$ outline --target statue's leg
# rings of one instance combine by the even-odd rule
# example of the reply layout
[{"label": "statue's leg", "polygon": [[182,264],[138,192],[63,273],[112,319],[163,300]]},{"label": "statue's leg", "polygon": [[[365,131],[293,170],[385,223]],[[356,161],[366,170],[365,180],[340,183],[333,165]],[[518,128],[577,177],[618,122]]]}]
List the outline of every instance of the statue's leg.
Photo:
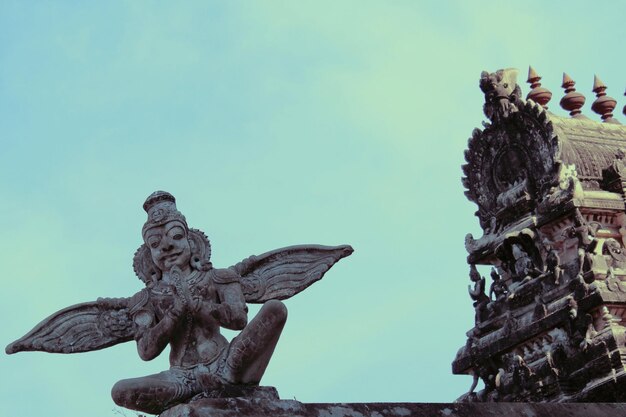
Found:
[{"label": "statue's leg", "polygon": [[236,384],[258,384],[270,360],[287,318],[287,310],[284,304],[277,300],[270,300],[264,304],[256,316],[241,332],[238,336],[233,339],[230,345],[224,369],[222,371],[224,377],[228,382]]},{"label": "statue's leg", "polygon": [[122,380],[117,382],[112,389],[112,396],[115,403],[123,407],[153,414],[158,414],[166,409],[191,397],[202,391],[191,370],[172,369],[160,373],[143,377]]}]

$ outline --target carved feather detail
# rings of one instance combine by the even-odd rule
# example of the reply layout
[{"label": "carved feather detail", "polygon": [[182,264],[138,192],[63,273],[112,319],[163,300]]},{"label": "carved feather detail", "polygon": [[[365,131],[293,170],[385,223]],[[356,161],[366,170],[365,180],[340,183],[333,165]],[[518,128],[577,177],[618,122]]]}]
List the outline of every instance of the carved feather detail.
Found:
[{"label": "carved feather detail", "polygon": [[278,249],[256,256],[252,256],[231,267],[242,277],[241,282],[246,302],[253,303],[261,303],[273,299],[286,299],[302,291],[318,280],[339,260],[350,255],[353,251],[352,247],[348,245],[337,246],[333,247],[317,245],[297,245]]},{"label": "carved feather detail", "polygon": [[78,304],[68,307],[57,312],[45,319],[24,336],[6,347],[6,353],[10,354],[22,351],[44,351],[54,353],[74,353],[91,351],[101,349],[131,340],[134,336],[132,323],[127,306],[130,298],[123,299],[101,299],[97,301]]}]

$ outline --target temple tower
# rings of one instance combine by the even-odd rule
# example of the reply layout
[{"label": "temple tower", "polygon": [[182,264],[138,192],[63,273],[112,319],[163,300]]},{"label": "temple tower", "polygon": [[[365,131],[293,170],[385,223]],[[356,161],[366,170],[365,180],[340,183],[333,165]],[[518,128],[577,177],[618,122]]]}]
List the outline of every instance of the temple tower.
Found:
[{"label": "temple tower", "polygon": [[[485,95],[484,112],[490,122],[473,132],[465,152],[466,163],[463,167],[466,196],[479,207],[476,214],[483,230],[481,238],[466,236],[471,294],[475,311],[475,326],[469,331],[466,345],[460,348],[451,366],[455,374],[474,375],[474,384],[458,401],[522,401],[545,402],[582,401],[626,401],[626,239],[625,199],[626,195],[626,128],[611,114],[617,102],[606,94],[606,86],[596,77],[593,88],[598,97],[592,108],[604,121],[590,120],[580,112],[586,98],[575,90],[573,80],[564,73],[563,86],[566,93],[560,103],[572,117],[561,117],[545,110],[552,93],[539,84],[540,77],[531,67],[528,78],[532,88],[525,101],[516,80],[517,71],[510,69],[481,74],[480,87]],[[491,276],[486,279],[479,272],[477,265],[491,266]],[[478,380],[484,381],[484,389],[476,392]]]}]

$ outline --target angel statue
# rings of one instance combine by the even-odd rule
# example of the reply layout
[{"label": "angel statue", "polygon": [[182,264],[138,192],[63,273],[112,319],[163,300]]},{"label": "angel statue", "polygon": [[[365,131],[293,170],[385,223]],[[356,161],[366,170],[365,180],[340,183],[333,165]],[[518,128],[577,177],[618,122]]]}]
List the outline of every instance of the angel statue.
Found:
[{"label": "angel statue", "polygon": [[[208,238],[200,231],[188,227],[185,217],[177,210],[175,198],[167,192],[157,191],[149,196],[143,206],[149,217],[142,228],[143,242],[135,254],[133,263],[135,274],[145,283],[145,288],[129,298],[105,298],[68,307],[48,317],[23,337],[7,346],[6,352],[10,354],[22,351],[42,351],[58,353],[73,353],[97,350],[135,339],[140,358],[152,361],[170,344],[170,369],[154,375],[122,380],[116,383],[112,390],[112,398],[118,405],[135,410],[155,414],[200,395],[212,397],[231,396],[235,387],[257,387],[264,373],[287,318],[286,308],[281,301],[302,291],[323,276],[334,263],[354,252],[349,245],[332,247],[313,245],[290,246],[248,258],[228,268],[216,270],[210,261],[211,247]],[[257,315],[248,322],[246,302],[263,304]],[[241,331],[230,343],[220,332],[220,327]]]}]

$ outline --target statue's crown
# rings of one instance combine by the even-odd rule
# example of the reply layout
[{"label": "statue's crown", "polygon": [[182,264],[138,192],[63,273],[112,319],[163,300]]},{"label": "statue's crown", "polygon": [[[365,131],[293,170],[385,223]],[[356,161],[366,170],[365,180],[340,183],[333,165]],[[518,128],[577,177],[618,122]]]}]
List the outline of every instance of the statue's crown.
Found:
[{"label": "statue's crown", "polygon": [[187,228],[188,228],[185,217],[177,210],[176,201],[173,195],[165,191],[155,191],[147,198],[143,205],[144,210],[148,213],[148,219],[142,229],[142,234],[150,228],[162,225],[174,220],[180,221]]},{"label": "statue's crown", "polygon": [[175,203],[176,203],[175,197],[169,193],[165,191],[156,191],[149,195],[143,205],[144,210],[149,214],[151,209],[156,205],[160,203],[168,203],[174,206],[174,209],[176,209]]}]

